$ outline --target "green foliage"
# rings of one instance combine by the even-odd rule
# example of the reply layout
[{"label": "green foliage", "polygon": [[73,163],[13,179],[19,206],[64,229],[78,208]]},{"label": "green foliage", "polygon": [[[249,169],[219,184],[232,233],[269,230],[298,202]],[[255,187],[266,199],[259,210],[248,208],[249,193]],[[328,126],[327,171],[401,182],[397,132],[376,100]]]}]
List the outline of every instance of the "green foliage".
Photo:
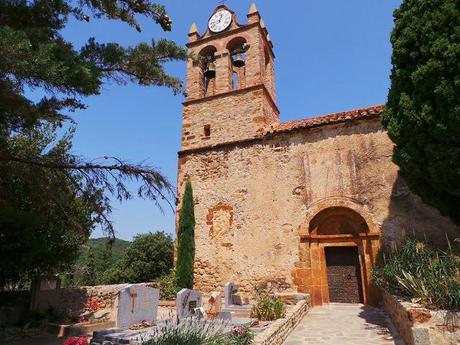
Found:
[{"label": "green foliage", "polygon": [[396,144],[393,159],[399,165],[401,174],[414,192],[421,196],[425,202],[436,207],[444,214],[449,215],[455,222],[460,222],[460,135],[460,46],[460,3],[456,0],[405,0],[399,9],[394,12],[395,27],[392,33],[391,40],[393,46],[391,82],[387,105],[382,117],[382,122],[392,139]]},{"label": "green foliage", "polygon": [[[136,16],[150,17],[166,30],[171,30],[171,24],[164,7],[149,0],[74,1],[68,0],[51,1],[41,0],[26,1],[22,0],[8,0],[0,2],[0,11],[2,18],[0,26],[0,95],[1,113],[8,126],[21,126],[33,124],[39,119],[63,119],[67,118],[61,111],[66,109],[73,110],[84,107],[78,96],[99,95],[104,79],[120,82],[131,80],[144,85],[153,85],[170,87],[176,92],[182,90],[182,82],[166,73],[163,66],[166,62],[187,59],[187,52],[173,42],[165,40],[148,43],[141,43],[133,47],[123,47],[116,43],[97,43],[94,38],[89,38],[87,44],[78,52],[63,36],[61,32],[71,16],[81,21],[96,20],[103,17],[120,20],[140,31],[141,29]],[[40,88],[51,95],[35,103],[24,95],[25,86]]]},{"label": "green foliage", "polygon": [[[81,246],[79,251],[79,255],[76,261],[70,270],[63,275],[62,286],[66,287],[73,286],[92,285],[102,283],[101,278],[104,272],[108,270],[114,263],[121,259],[130,243],[131,242],[119,239],[105,238],[89,239],[87,243]],[[90,252],[93,252],[94,262],[94,274],[93,281],[87,279],[88,275],[87,268],[91,266],[89,257]]]},{"label": "green foliage", "polygon": [[256,296],[256,301],[252,307],[251,312],[251,317],[254,317],[262,321],[270,321],[285,317],[285,307],[283,303],[280,298],[276,296],[265,290],[256,290],[257,298]]},{"label": "green foliage", "polygon": [[238,326],[233,328],[232,332],[230,334],[230,339],[232,344],[237,345],[250,345],[255,336],[255,333],[250,329],[249,325],[241,325],[243,326]]},{"label": "green foliage", "polygon": [[170,236],[162,232],[155,232],[138,235],[134,238],[133,242],[129,245],[121,259],[101,275],[101,282],[105,284],[134,283],[153,281],[166,274],[172,269],[173,253],[173,242]]},{"label": "green foliage", "polygon": [[194,204],[192,186],[189,179],[186,183],[185,190],[179,215],[178,243],[176,273],[178,287],[183,288],[193,288],[193,276],[195,253],[194,229],[195,225]]},{"label": "green foliage", "polygon": [[[94,222],[90,197],[97,201],[97,191],[90,196],[75,193],[75,185],[68,180],[63,180],[59,174],[49,170],[36,169],[31,166],[12,162],[0,164],[0,262],[0,288],[20,288],[40,274],[53,274],[67,269],[76,259],[80,245],[86,241]],[[18,156],[40,156],[46,153],[48,162],[61,161],[72,162],[71,148],[72,130],[58,139],[56,125],[46,124],[8,137],[4,145],[10,150],[15,151]],[[81,179],[78,173],[74,177],[77,184]]]},{"label": "green foliage", "polygon": [[[140,31],[139,19],[143,17],[169,31],[172,24],[164,7],[150,0],[75,1],[71,0],[0,0],[0,257],[2,264],[0,270],[0,288],[21,286],[38,274],[49,274],[67,270],[78,254],[78,247],[86,242],[94,225],[98,224],[113,237],[114,231],[110,216],[112,198],[123,200],[131,199],[134,194],[151,200],[160,207],[160,199],[170,203],[174,192],[169,181],[155,169],[145,164],[134,165],[102,153],[100,160],[87,160],[70,151],[73,128],[61,138],[57,139],[57,129],[63,126],[74,126],[69,114],[85,107],[84,98],[100,94],[105,82],[125,83],[132,82],[145,86],[164,86],[176,93],[183,91],[182,81],[165,72],[164,64],[174,61],[185,61],[188,57],[187,50],[164,38],[125,47],[116,42],[97,42],[88,31],[88,41],[81,49],[75,48],[65,37],[67,23],[73,18],[83,22],[102,18],[120,21]],[[131,193],[126,185],[127,180],[139,183],[136,193]],[[135,267],[133,275],[139,275],[139,267]]]},{"label": "green foliage", "polygon": [[178,287],[177,288],[175,271],[171,270],[169,273],[162,276],[158,279],[156,281],[160,290],[160,298],[163,300],[175,300],[177,294],[180,289]]},{"label": "green foliage", "polygon": [[205,322],[195,319],[188,319],[177,323],[169,321],[159,325],[159,329],[156,330],[153,339],[143,343],[143,345],[249,345],[254,336],[247,326],[235,327],[232,331],[227,323],[220,321],[209,321]]},{"label": "green foliage", "polygon": [[412,239],[407,241],[401,248],[394,252],[386,253],[382,253],[379,265],[373,269],[372,277],[376,285],[392,294],[405,298],[413,300],[431,307],[454,309],[460,308],[460,288],[459,279],[460,261],[450,250],[445,252],[437,252],[432,250],[425,244]]}]

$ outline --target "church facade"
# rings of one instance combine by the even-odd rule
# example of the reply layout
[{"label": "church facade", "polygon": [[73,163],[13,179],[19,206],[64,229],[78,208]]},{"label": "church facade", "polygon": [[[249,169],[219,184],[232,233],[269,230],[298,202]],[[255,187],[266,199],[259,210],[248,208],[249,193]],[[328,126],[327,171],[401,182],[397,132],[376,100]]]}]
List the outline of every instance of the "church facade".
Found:
[{"label": "church facade", "polygon": [[240,285],[240,290],[249,295],[255,285],[269,283],[286,291],[310,293],[314,305],[331,302],[353,302],[374,303],[377,295],[371,281],[371,270],[382,247],[395,247],[408,236],[421,236],[438,245],[445,243],[446,235],[453,239],[457,230],[453,224],[410,192],[398,173],[398,167],[392,163],[393,144],[378,119],[384,107],[380,105],[289,122],[280,122],[276,99],[273,46],[267,29],[255,5],[250,6],[246,24],[240,24],[235,13],[223,5],[216,8],[209,21],[207,31],[200,36],[194,23],[190,29],[188,47],[195,57],[187,64],[187,98],[184,102],[182,136],[178,167],[178,211],[186,180],[191,179],[194,192],[196,226],[195,231],[196,254],[194,280],[195,288],[205,292],[221,290],[226,282],[232,281]]}]

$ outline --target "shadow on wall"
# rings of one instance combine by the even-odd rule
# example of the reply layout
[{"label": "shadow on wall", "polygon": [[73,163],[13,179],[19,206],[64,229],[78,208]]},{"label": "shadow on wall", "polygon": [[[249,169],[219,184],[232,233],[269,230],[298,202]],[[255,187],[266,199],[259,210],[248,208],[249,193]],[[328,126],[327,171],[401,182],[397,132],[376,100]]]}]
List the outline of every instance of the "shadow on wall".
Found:
[{"label": "shadow on wall", "polygon": [[399,174],[393,186],[390,200],[388,217],[382,222],[382,244],[384,249],[394,249],[408,237],[415,238],[426,242],[436,249],[446,249],[450,244],[455,253],[460,253],[460,242],[455,241],[456,238],[460,238],[460,227],[455,225],[450,219],[441,215],[439,211],[425,204],[420,197],[412,193],[403,178]]},{"label": "shadow on wall", "polygon": [[85,311],[86,305],[90,297],[90,295],[85,287],[80,288],[62,288],[50,290],[42,290],[38,291],[37,295],[31,302],[31,309],[38,312],[43,313],[49,312],[50,310],[54,311],[58,314],[63,314],[65,317],[76,321],[81,314]]}]

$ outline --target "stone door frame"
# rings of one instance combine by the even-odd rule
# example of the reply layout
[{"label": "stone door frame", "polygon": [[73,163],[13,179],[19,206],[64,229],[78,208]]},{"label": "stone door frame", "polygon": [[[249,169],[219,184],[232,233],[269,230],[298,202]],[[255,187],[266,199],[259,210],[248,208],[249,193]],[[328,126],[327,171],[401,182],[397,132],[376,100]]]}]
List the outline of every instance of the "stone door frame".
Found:
[{"label": "stone door frame", "polygon": [[[313,305],[321,305],[329,302],[329,295],[325,249],[327,247],[331,247],[354,246],[358,248],[358,252],[361,272],[361,277],[363,297],[364,304],[371,304],[375,305],[378,301],[378,291],[371,281],[371,270],[376,260],[380,247],[380,233],[379,229],[372,220],[369,214],[365,211],[361,205],[349,200],[337,199],[332,199],[318,204],[310,208],[309,215],[299,229],[299,260],[296,264],[292,272],[294,284],[297,286],[299,292],[310,293]],[[367,232],[356,234],[336,234],[328,235],[314,234],[309,231],[310,221],[320,212],[333,207],[342,207],[347,208],[359,214],[365,221],[368,228]]]}]

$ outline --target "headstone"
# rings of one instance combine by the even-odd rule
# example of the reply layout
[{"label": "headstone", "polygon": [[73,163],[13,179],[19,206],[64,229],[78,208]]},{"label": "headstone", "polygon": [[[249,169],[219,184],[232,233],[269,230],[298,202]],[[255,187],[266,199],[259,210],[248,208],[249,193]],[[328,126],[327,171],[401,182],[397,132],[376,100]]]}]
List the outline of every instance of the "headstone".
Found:
[{"label": "headstone", "polygon": [[176,310],[178,319],[182,319],[191,316],[195,315],[195,308],[202,308],[202,294],[197,291],[189,289],[181,289],[177,295],[176,302]]},{"label": "headstone", "polygon": [[224,289],[224,303],[226,308],[231,306],[234,305],[241,305],[243,304],[241,298],[237,293],[238,293],[239,286],[232,283],[233,282],[229,282],[225,284]]},{"label": "headstone", "polygon": [[130,285],[119,292],[118,299],[117,318],[117,322],[116,326],[123,329],[128,328],[130,325],[144,321],[144,320],[153,323],[156,319],[159,303],[159,289],[152,288],[139,285]]},{"label": "headstone", "polygon": [[226,320],[232,320],[231,312],[225,311],[223,312],[219,312],[217,316],[217,319]]},{"label": "headstone", "polygon": [[240,295],[236,294],[235,293],[232,297],[232,301],[233,303],[231,304],[236,305],[240,306],[243,305],[243,302]]},{"label": "headstone", "polygon": [[225,307],[230,307],[228,306],[232,305],[232,296],[234,288],[234,284],[231,282],[227,282],[224,287],[224,303]]},{"label": "headstone", "polygon": [[217,317],[217,315],[221,312],[222,308],[222,298],[221,293],[217,292],[213,292],[210,297],[208,301],[208,317],[213,318]]},{"label": "headstone", "polygon": [[199,319],[200,319],[204,318],[205,312],[204,308],[202,307],[198,307],[200,308],[195,308],[194,311],[194,315]]}]

